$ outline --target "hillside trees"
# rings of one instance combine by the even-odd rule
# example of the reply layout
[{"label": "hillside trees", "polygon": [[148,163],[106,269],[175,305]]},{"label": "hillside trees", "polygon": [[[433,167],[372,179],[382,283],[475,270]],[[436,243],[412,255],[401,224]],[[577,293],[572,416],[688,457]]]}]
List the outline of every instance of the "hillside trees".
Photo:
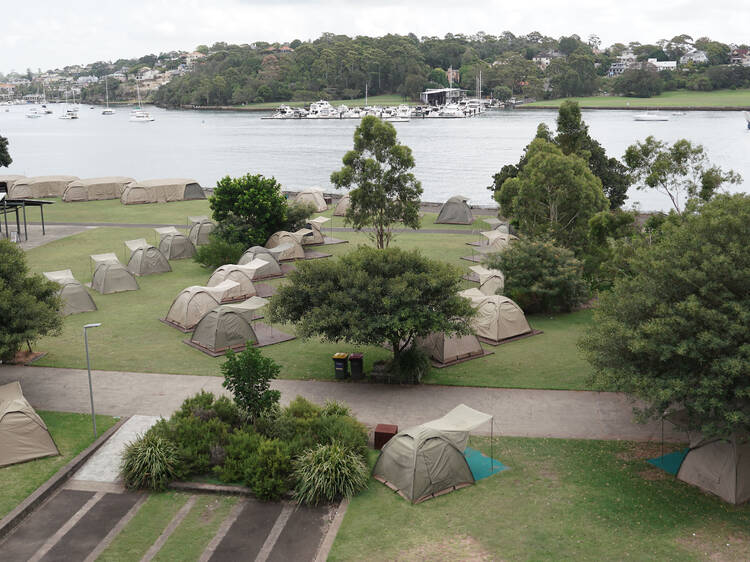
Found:
[{"label": "hillside trees", "polygon": [[12,163],[12,159],[9,152],[8,145],[8,139],[0,135],[0,167],[8,167]]}]

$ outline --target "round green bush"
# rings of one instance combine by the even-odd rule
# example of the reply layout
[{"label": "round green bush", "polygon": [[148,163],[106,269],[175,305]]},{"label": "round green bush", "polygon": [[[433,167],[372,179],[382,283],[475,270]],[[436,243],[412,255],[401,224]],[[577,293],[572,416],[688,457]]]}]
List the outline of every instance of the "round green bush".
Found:
[{"label": "round green bush", "polygon": [[369,470],[358,454],[347,447],[337,443],[332,443],[327,445],[320,445],[303,453],[294,463],[294,477],[296,481],[294,496],[298,502],[313,505],[334,501],[342,497],[349,498],[366,488],[369,480]]},{"label": "round green bush", "polygon": [[176,478],[178,473],[179,458],[177,448],[169,441],[158,436],[147,433],[126,446],[120,468],[120,473],[127,489],[146,489],[156,491],[163,491],[170,482]]}]

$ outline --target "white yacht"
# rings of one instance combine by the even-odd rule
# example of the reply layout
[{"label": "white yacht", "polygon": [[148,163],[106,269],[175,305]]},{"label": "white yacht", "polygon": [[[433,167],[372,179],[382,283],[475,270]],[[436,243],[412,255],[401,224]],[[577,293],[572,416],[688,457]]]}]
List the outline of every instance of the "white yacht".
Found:
[{"label": "white yacht", "polygon": [[661,114],[657,112],[647,112],[643,113],[634,115],[634,120],[637,121],[653,122],[660,121],[669,121],[669,117],[665,114]]},{"label": "white yacht", "polygon": [[349,108],[340,116],[344,119],[360,119],[364,116],[364,112],[359,108]]},{"label": "white yacht", "polygon": [[44,113],[42,110],[35,108],[31,108],[27,111],[26,116],[28,118],[37,118],[41,117]]},{"label": "white yacht", "polygon": [[79,118],[78,112],[76,110],[72,109],[67,109],[58,117],[61,119],[70,120]]},{"label": "white yacht", "polygon": [[309,111],[306,117],[308,119],[326,119],[339,118],[339,112],[327,101],[321,100],[311,104]]},{"label": "white yacht", "polygon": [[463,110],[459,105],[454,103],[451,103],[444,106],[439,112],[439,117],[444,118],[465,118],[466,116]]},{"label": "white yacht", "polygon": [[142,108],[141,101],[140,93],[138,83],[136,81],[137,91],[138,105],[136,109],[132,110],[130,116],[129,121],[132,122],[143,122],[141,123],[151,122],[155,120],[153,116],[147,111]]},{"label": "white yacht", "polygon": [[290,119],[299,118],[299,114],[294,110],[290,107],[286,105],[281,105],[271,116],[267,117],[263,117],[263,119]]},{"label": "white yacht", "polygon": [[411,109],[408,105],[404,104],[400,104],[396,110],[396,116],[400,118],[410,119],[411,115]]},{"label": "white yacht", "polygon": [[102,111],[102,115],[114,115],[115,111],[109,107],[108,94],[108,87],[107,78],[105,75],[105,90],[106,108]]}]

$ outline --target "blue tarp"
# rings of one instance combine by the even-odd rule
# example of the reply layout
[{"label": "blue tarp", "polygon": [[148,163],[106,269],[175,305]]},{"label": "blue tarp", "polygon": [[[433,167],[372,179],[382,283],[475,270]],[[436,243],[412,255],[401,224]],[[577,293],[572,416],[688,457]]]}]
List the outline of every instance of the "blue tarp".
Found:
[{"label": "blue tarp", "polygon": [[483,479],[509,468],[498,460],[492,459],[477,450],[467,447],[464,452],[465,458],[476,481]]},{"label": "blue tarp", "polygon": [[684,449],[676,451],[657,458],[647,460],[648,463],[669,473],[676,476],[684,459],[689,451],[689,447]]}]

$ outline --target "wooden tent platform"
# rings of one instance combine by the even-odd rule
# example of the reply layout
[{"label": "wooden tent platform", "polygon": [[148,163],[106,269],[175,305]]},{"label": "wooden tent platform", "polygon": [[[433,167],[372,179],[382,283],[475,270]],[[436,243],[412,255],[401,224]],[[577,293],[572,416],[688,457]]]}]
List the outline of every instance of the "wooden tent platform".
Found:
[{"label": "wooden tent platform", "polygon": [[481,336],[477,336],[480,342],[488,344],[488,345],[497,346],[541,334],[544,332],[540,330],[532,330],[531,332],[502,340],[491,340],[487,338]]}]

